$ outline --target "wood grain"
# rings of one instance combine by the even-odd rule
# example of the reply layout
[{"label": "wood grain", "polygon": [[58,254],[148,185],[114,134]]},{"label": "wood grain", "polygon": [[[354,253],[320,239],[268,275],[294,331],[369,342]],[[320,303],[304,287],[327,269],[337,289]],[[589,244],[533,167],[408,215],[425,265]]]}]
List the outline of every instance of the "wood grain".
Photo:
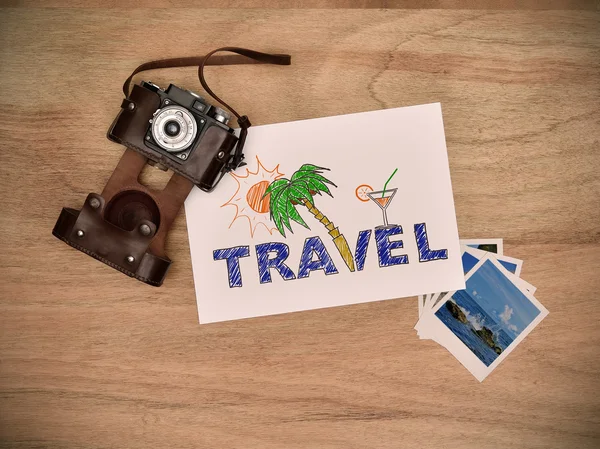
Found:
[{"label": "wood grain", "polygon": [[592,11],[600,9],[600,0],[423,0],[419,1],[411,0],[126,0],[3,0],[4,7],[33,7],[110,8],[178,8],[228,8],[297,9],[338,9],[342,8],[359,9],[435,9],[518,10],[588,10]]},{"label": "wood grain", "polygon": [[[594,448],[600,445],[599,355],[600,221],[600,13],[592,11],[357,10],[47,9],[15,8],[0,12],[0,281],[0,446],[67,448],[394,448],[399,447],[448,448]],[[207,75],[213,89],[260,124],[442,101],[460,235],[464,237],[505,237],[506,253],[525,260],[522,276],[538,288],[537,297],[551,311],[549,316],[481,385],[442,347],[416,337],[417,304],[414,298],[202,326],[198,325],[184,216],[178,217],[166,249],[175,262],[163,288],[155,289],[128,278],[59,242],[49,234],[62,206],[80,207],[88,192],[101,190],[123,151],[104,136],[120,106],[122,82],[138,63],[162,57],[199,54],[225,43],[293,54],[292,67],[257,66],[208,68]],[[199,91],[193,68],[151,73],[151,79],[160,84],[172,81]]]}]

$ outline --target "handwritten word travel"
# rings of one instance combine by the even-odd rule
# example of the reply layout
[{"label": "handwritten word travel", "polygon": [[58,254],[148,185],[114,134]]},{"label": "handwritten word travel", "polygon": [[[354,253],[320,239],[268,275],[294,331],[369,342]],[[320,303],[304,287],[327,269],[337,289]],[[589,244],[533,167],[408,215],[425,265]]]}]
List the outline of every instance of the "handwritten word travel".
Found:
[{"label": "handwritten word travel", "polygon": [[[255,248],[260,284],[272,283],[272,274],[275,270],[285,281],[307,278],[312,271],[323,270],[326,275],[338,274],[338,270],[334,262],[320,237],[314,236],[305,240],[299,263],[299,267],[296,274],[286,262],[289,256],[289,246],[282,242],[273,242],[257,244]],[[393,255],[392,251],[402,249],[404,245],[402,239],[392,239],[392,237],[403,234],[403,228],[398,225],[374,230],[379,267],[387,267],[408,264],[409,260],[408,254]],[[243,287],[242,274],[239,259],[250,256],[250,246],[237,246],[213,251],[213,260],[218,261],[225,260],[228,274],[229,287]],[[414,224],[414,234],[418,250],[418,262],[429,262],[448,258],[448,249],[431,250],[429,246],[425,223]],[[370,229],[359,232],[354,257],[357,271],[363,271],[372,232]]]}]

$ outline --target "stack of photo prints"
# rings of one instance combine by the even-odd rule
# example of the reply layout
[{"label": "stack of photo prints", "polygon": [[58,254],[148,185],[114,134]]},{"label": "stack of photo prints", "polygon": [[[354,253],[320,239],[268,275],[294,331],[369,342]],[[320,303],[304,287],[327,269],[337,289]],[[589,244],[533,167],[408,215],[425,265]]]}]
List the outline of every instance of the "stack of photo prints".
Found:
[{"label": "stack of photo prints", "polygon": [[430,339],[443,346],[461,362],[481,383],[518,344],[546,317],[548,311],[534,296],[536,288],[519,277],[524,261],[503,255],[503,239],[482,239],[480,240],[461,240],[462,262],[466,285],[465,290],[429,294],[418,297],[420,319],[415,327],[420,339]]}]

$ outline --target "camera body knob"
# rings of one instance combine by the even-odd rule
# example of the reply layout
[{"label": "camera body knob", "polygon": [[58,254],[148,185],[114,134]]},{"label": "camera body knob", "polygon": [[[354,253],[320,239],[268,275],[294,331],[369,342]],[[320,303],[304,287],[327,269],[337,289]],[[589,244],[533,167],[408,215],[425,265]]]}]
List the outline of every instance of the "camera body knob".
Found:
[{"label": "camera body knob", "polygon": [[214,119],[226,125],[229,121],[231,117],[231,115],[226,111],[221,108],[218,107],[214,107]]}]

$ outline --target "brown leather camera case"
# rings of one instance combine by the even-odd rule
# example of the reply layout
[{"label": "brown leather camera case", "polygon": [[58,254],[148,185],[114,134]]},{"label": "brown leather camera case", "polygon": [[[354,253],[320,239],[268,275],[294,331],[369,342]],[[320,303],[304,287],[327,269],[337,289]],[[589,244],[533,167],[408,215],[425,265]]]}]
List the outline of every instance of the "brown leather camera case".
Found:
[{"label": "brown leather camera case", "polygon": [[[148,159],[140,153],[127,148],[101,195],[90,193],[81,211],[68,208],[63,209],[53,230],[54,235],[70,245],[124,273],[150,285],[161,286],[171,262],[165,254],[165,240],[172,223],[194,184],[189,180],[174,173],[163,191],[156,192],[140,184],[138,178]],[[221,131],[204,141],[195,153],[202,153],[202,145],[209,145],[229,152],[236,142],[227,132]]]},{"label": "brown leather camera case", "polygon": [[[250,122],[246,116],[241,116],[212,92],[204,80],[203,71],[204,65],[243,64],[251,62],[290,65],[290,55],[272,55],[234,47],[224,47],[212,51],[203,57],[177,58],[150,62],[140,65],[125,82],[123,89],[126,97],[122,105],[122,110],[111,127],[108,136],[111,140],[125,144],[127,148],[101,194],[90,193],[81,210],[64,207],[53,229],[53,235],[75,248],[134,278],[153,286],[161,286],[171,263],[165,252],[165,239],[174,219],[195,183],[208,192],[215,186],[200,175],[195,177],[167,157],[148,150],[144,143],[144,134],[138,131],[144,127],[152,113],[159,108],[159,96],[149,95],[137,85],[129,92],[130,81],[135,74],[150,69],[198,65],[199,80],[206,91],[215,99],[237,116],[241,130],[239,138],[219,126],[212,126],[207,129],[201,141],[185,164],[192,172],[206,175],[206,179],[214,179],[217,171],[222,173],[223,161],[218,160],[219,154],[230,155],[235,147],[239,161],[232,167],[226,167],[227,171],[236,168],[243,157],[241,151]],[[141,184],[138,179],[142,170],[150,157],[155,164],[175,171],[163,191],[154,191]],[[238,54],[233,56],[208,58],[221,50]]]},{"label": "brown leather camera case", "polygon": [[172,223],[185,199],[193,187],[192,182],[174,173],[163,191],[157,193],[138,183],[138,177],[148,158],[130,149],[127,149],[101,194],[90,193],[80,211],[64,207],[53,230],[54,235],[73,247],[136,279],[154,286],[160,286],[172,262],[165,254],[165,238]]}]

